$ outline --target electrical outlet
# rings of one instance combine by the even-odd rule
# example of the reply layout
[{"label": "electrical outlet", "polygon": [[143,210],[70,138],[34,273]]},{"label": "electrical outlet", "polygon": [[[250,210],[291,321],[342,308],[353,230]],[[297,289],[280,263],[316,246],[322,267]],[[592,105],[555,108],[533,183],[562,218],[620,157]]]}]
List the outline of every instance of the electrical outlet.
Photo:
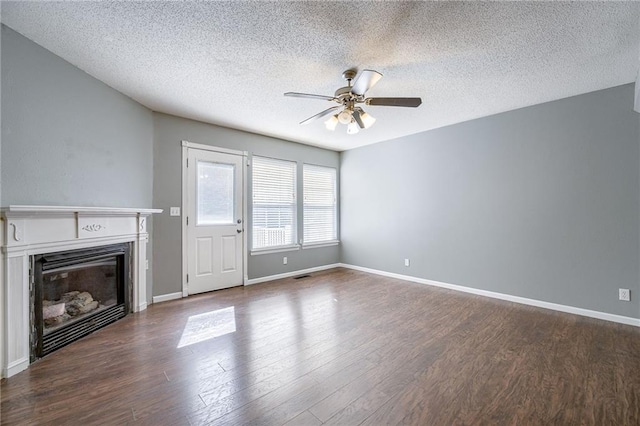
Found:
[{"label": "electrical outlet", "polygon": [[180,216],[180,207],[170,207],[170,216]]},{"label": "electrical outlet", "polygon": [[410,259],[405,259],[404,262],[405,267],[409,267],[410,265]]},{"label": "electrical outlet", "polygon": [[147,260],[149,259],[145,260],[145,269],[147,269],[148,271],[149,267],[149,260]]},{"label": "electrical outlet", "polygon": [[619,300],[622,301],[630,301],[630,290],[628,289],[619,289]]},{"label": "electrical outlet", "polygon": [[288,260],[287,257],[283,257],[283,265],[287,265]]}]

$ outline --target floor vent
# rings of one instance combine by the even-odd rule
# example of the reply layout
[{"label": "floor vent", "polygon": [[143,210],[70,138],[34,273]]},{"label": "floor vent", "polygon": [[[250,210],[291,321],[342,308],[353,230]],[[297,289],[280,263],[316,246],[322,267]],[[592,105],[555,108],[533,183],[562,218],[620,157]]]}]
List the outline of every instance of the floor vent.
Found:
[{"label": "floor vent", "polygon": [[299,279],[302,279],[307,278],[312,276],[308,274],[304,274],[306,275],[303,275],[299,276],[293,278],[297,280]]}]

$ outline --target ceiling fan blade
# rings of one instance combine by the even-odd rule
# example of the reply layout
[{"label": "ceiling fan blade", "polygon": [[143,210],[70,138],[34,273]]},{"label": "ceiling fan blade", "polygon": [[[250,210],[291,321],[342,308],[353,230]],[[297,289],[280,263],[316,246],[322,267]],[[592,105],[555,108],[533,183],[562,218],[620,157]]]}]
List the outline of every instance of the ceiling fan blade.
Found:
[{"label": "ceiling fan blade", "polygon": [[294,97],[305,98],[309,98],[327,100],[331,101],[335,100],[335,98],[330,96],[302,93],[294,92],[287,92],[283,94],[285,95],[284,96]]},{"label": "ceiling fan blade", "polygon": [[311,122],[324,116],[328,115],[337,109],[341,108],[343,106],[339,105],[327,109],[299,123],[302,125],[307,124]]},{"label": "ceiling fan blade", "polygon": [[367,105],[380,106],[385,106],[408,107],[418,107],[422,102],[421,98],[397,98],[385,97],[383,98],[368,98],[364,101]]},{"label": "ceiling fan blade", "polygon": [[357,95],[364,95],[366,91],[370,89],[382,78],[382,74],[376,71],[372,70],[363,70],[356,78],[351,89],[351,92]]},{"label": "ceiling fan blade", "polygon": [[352,114],[352,116],[360,128],[364,130],[365,126],[362,120],[359,110],[354,110]]}]

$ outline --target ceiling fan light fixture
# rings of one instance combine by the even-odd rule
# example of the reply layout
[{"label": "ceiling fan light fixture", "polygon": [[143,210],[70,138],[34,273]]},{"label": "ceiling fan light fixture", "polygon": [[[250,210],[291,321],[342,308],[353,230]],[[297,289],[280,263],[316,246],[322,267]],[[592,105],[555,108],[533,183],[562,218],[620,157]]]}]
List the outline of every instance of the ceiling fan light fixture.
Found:
[{"label": "ceiling fan light fixture", "polygon": [[332,115],[329,119],[324,122],[325,125],[327,130],[334,131],[336,127],[339,122],[338,118],[338,114],[334,114],[336,115]]},{"label": "ceiling fan light fixture", "polygon": [[351,123],[353,119],[351,111],[350,111],[346,109],[339,113],[337,117],[338,121],[342,124],[347,124]]},{"label": "ceiling fan light fixture", "polygon": [[367,129],[373,125],[375,123],[376,119],[369,114],[363,111],[360,112],[360,117],[364,125],[364,128]]},{"label": "ceiling fan light fixture", "polygon": [[355,120],[354,120],[350,122],[347,127],[347,134],[357,134],[359,131],[360,130],[358,125]]}]

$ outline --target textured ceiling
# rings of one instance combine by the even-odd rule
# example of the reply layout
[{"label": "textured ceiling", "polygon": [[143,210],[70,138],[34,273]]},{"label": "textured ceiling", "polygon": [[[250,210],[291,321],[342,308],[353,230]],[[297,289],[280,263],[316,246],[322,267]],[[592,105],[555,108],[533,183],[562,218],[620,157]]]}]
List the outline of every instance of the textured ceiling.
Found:
[{"label": "textured ceiling", "polygon": [[[2,2],[2,22],[100,80],[151,109],[229,127],[338,150],[344,150],[534,104],[633,82],[638,71],[640,4],[629,2],[604,3],[528,2],[503,3],[415,2],[118,2]],[[421,96],[424,102],[418,109],[372,106],[364,108],[378,120],[371,128],[349,136],[341,124],[333,133],[325,129],[322,119],[303,127],[297,123],[334,104],[326,101],[283,97],[283,92],[292,91],[331,95],[344,84],[341,72],[350,67],[374,69],[385,75],[368,96]]]}]

